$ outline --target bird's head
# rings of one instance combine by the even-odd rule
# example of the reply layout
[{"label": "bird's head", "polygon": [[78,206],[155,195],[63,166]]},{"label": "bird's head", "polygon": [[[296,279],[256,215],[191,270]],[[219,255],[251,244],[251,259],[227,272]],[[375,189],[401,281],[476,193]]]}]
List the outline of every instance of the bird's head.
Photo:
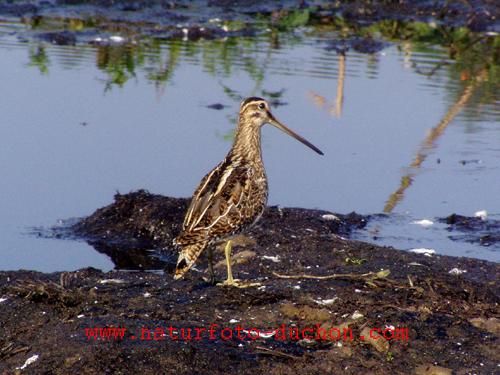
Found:
[{"label": "bird's head", "polygon": [[304,138],[294,132],[279,121],[274,116],[270,111],[270,107],[267,101],[258,97],[249,97],[241,102],[239,116],[239,122],[245,126],[257,127],[259,128],[267,123],[268,123],[283,131],[307,146],[322,156],[323,152]]}]

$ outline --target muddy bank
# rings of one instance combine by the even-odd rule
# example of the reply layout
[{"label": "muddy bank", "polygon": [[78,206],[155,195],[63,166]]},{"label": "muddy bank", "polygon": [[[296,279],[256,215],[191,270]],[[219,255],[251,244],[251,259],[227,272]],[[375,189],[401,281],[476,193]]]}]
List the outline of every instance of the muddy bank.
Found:
[{"label": "muddy bank", "polygon": [[[444,373],[465,374],[494,374],[498,367],[499,311],[498,264],[466,258],[418,255],[343,238],[354,229],[365,225],[365,218],[355,214],[343,216],[321,211],[270,207],[256,227],[238,240],[234,250],[236,277],[260,281],[262,287],[239,289],[210,286],[202,280],[207,258],[202,256],[196,268],[183,280],[174,282],[171,275],[176,253],[169,243],[178,231],[188,201],[140,192],[115,196],[115,203],[97,211],[71,228],[73,235],[113,248],[115,253],[127,254],[131,250],[158,249],[154,256],[161,261],[166,273],[115,271],[106,273],[93,269],[47,274],[26,271],[0,272],[0,372],[10,373],[25,365],[26,372],[80,373],[129,372],[221,373],[230,371],[241,373],[372,373],[431,374],[438,366]],[[221,280],[226,274],[219,249],[216,253],[216,273]],[[283,325],[287,332],[299,329],[300,336],[271,333]],[[387,338],[398,328],[398,334],[391,340],[369,338],[385,331]],[[123,331],[97,330],[93,328],[127,328]],[[200,328],[199,340],[195,340],[194,327]],[[207,330],[215,323],[213,339]],[[193,331],[192,339],[187,338],[188,327]],[[255,328],[266,332],[256,337]],[[336,329],[347,334],[338,338]],[[143,327],[151,329],[149,338]],[[334,332],[331,337],[321,332]]]},{"label": "muddy bank", "polygon": [[[180,231],[183,219],[189,203],[188,199],[157,196],[141,190],[127,195],[116,194],[114,204],[101,208],[93,214],[70,227],[54,230],[54,236],[65,237],[77,236],[84,239],[95,248],[111,257],[116,264],[128,263],[126,267],[119,268],[138,269],[155,268],[151,261],[146,265],[144,258],[153,258],[156,265],[160,265],[168,272],[173,271],[177,257],[177,251],[172,245],[173,240]],[[308,246],[308,234],[321,232],[323,236],[349,235],[352,231],[365,226],[367,218],[355,213],[334,216],[327,220],[321,216],[329,213],[322,211],[269,207],[258,225],[248,232],[252,245],[257,241],[260,245],[269,247],[287,245],[291,241],[297,245]],[[124,257],[129,258],[130,251],[144,254],[138,260],[127,262]],[[248,241],[248,238],[238,237],[236,243]],[[266,230],[271,224],[275,229],[270,233]],[[303,228],[298,233],[297,228]]]},{"label": "muddy bank", "polygon": [[[150,43],[147,39],[166,40],[180,39],[194,41],[201,39],[209,40],[233,37],[251,37],[270,31],[288,31],[307,26],[336,26],[340,29],[352,28],[358,31],[371,24],[383,21],[423,22],[452,27],[466,27],[475,32],[500,31],[500,6],[497,1],[483,0],[458,2],[440,1],[400,1],[396,2],[378,1],[358,1],[340,2],[318,1],[306,2],[302,1],[270,2],[236,1],[106,1],[99,0],[90,2],[76,1],[62,1],[42,2],[36,1],[0,2],[0,18],[9,21],[13,19],[19,20],[29,26],[28,30],[19,31],[19,37],[25,41],[33,39],[63,45],[85,44],[106,45]],[[343,43],[361,52],[371,53],[382,48],[381,42],[371,40],[371,31],[367,30],[368,39],[351,40],[348,36]],[[399,27],[387,27],[397,34]]]},{"label": "muddy bank", "polygon": [[[409,19],[427,22],[431,20],[458,26],[466,26],[480,32],[497,27],[500,5],[494,0],[448,1],[346,1],[342,2],[293,0],[285,1],[232,1],[220,0],[198,1],[166,1],[162,0],[144,1],[110,1],[106,0],[86,1],[57,1],[19,1],[13,2],[5,1],[0,2],[0,14],[17,17],[30,16],[44,16],[49,15],[55,17],[75,16],[75,12],[87,17],[104,18],[116,21],[167,24],[177,24],[188,21],[203,24],[212,19],[225,20],[236,20],[252,23],[257,23],[256,16],[270,16],[277,25],[283,27],[293,26],[305,17],[314,22],[328,22],[330,17],[338,17],[366,22],[373,22],[385,19]],[[294,12],[307,11],[307,14],[295,17]]]},{"label": "muddy bank", "polygon": [[441,218],[439,221],[448,225],[447,230],[454,233],[449,236],[452,240],[478,244],[485,247],[497,245],[500,241],[500,221],[492,219],[487,219],[480,217],[469,217],[456,214],[453,214],[445,218]]}]

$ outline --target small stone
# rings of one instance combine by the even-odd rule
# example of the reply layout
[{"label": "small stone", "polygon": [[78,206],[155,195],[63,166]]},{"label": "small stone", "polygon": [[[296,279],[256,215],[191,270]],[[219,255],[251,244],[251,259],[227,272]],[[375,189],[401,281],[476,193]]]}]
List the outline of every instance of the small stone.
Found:
[{"label": "small stone", "polygon": [[325,220],[330,221],[340,221],[340,220],[336,215],[330,214],[325,214],[323,216],[322,214],[322,218]]},{"label": "small stone", "polygon": [[449,271],[449,274],[456,275],[460,275],[467,272],[468,271],[456,268],[454,268]]}]

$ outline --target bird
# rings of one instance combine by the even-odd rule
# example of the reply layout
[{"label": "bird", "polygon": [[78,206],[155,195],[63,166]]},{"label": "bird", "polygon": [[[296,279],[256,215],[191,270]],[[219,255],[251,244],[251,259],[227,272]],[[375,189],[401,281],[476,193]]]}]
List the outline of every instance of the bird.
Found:
[{"label": "bird", "polygon": [[[233,236],[249,228],[259,220],[263,213],[267,203],[268,187],[266,174],[262,159],[261,142],[261,127],[268,123],[293,137],[319,154],[324,155],[321,150],[277,120],[271,112],[269,104],[265,99],[258,97],[250,97],[241,101],[236,131],[233,144],[227,155],[217,166],[204,176],[194,193],[183,222],[181,232],[174,240],[174,245],[180,248],[174,276],[176,280],[182,278],[193,265],[204,250],[208,250],[208,267],[210,274],[210,283],[215,284],[213,268],[213,247],[216,242]],[[230,257],[233,242],[229,239],[224,248],[227,270],[227,280],[216,285],[241,287],[260,285],[259,283],[244,282],[233,278]]]}]

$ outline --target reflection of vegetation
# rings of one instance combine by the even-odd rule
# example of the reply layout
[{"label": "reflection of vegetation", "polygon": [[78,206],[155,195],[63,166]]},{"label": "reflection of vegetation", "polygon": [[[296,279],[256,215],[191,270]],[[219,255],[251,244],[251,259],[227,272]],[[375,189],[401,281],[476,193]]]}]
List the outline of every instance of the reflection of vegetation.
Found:
[{"label": "reflection of vegetation", "polygon": [[400,185],[396,191],[391,194],[384,207],[384,213],[391,213],[404,197],[404,193],[412,184],[417,171],[435,146],[436,142],[456,116],[469,101],[473,94],[485,79],[486,72],[484,69],[474,77],[461,93],[458,100],[451,106],[441,121],[431,130],[418,150],[414,159],[409,167],[409,172],[401,178]]},{"label": "reflection of vegetation", "polygon": [[[349,47],[349,40],[355,37],[383,38],[390,41],[404,41],[405,54],[426,53],[435,50],[435,44],[444,47],[448,53],[448,60],[426,62],[426,66],[409,58],[410,65],[417,73],[430,76],[443,69],[447,68],[452,82],[459,82],[449,87],[455,96],[460,95],[461,90],[478,71],[486,70],[488,79],[484,80],[467,106],[472,106],[478,103],[492,103],[500,81],[499,63],[500,37],[474,33],[466,28],[414,22],[386,20],[368,25],[361,24],[339,17],[318,17],[313,7],[256,16],[254,24],[269,32],[258,37],[233,37],[211,40],[160,40],[143,35],[139,44],[97,46],[97,67],[107,74],[106,90],[115,85],[121,86],[134,77],[139,68],[146,72],[147,79],[155,83],[157,88],[162,87],[171,80],[180,62],[185,59],[201,64],[206,72],[222,79],[232,76],[235,69],[245,71],[254,82],[254,89],[244,94],[255,95],[262,91],[262,86],[270,67],[274,64],[275,51],[282,47],[284,40],[288,46],[303,43],[305,38],[320,36],[322,40],[345,40],[345,46]],[[31,21],[32,28],[51,29],[57,28],[79,32],[87,28],[101,29],[107,23],[91,17],[83,20],[57,18],[35,17]],[[37,66],[43,74],[47,72],[48,58],[42,46],[30,52],[30,65]],[[242,30],[248,23],[237,21],[221,21],[221,25],[228,30]],[[222,86],[230,100],[239,101],[242,95]],[[331,59],[323,59],[321,69],[332,70]],[[288,32],[301,26],[309,26],[302,34]],[[113,33],[127,27],[111,23]],[[332,53],[320,49],[320,53],[327,55]],[[376,64],[371,70],[378,70]],[[367,59],[367,64],[375,61]],[[291,66],[294,61],[287,61]],[[452,65],[449,58],[455,61]]]},{"label": "reflection of vegetation", "polygon": [[181,48],[180,43],[171,43],[168,47],[168,58],[164,64],[160,57],[159,65],[157,70],[152,69],[148,75],[148,79],[154,82],[157,88],[161,87],[172,78],[174,70],[177,65],[180,56]]},{"label": "reflection of vegetation", "polygon": [[444,67],[448,68],[453,85],[449,87],[453,96],[449,101],[454,102],[459,99],[463,91],[479,73],[485,71],[487,78],[481,81],[475,91],[474,97],[467,103],[466,108],[475,107],[479,104],[488,103],[493,103],[500,84],[499,66],[500,62],[500,36],[490,36],[475,33],[468,29],[463,27],[456,28],[448,26],[443,26],[418,22],[382,21],[367,28],[364,32],[377,33],[389,40],[394,41],[406,40],[411,43],[409,49],[410,53],[429,53],[431,45],[439,45],[444,47],[448,54],[448,58],[455,61],[451,64],[445,59],[433,62],[431,68],[424,71],[417,62],[412,64],[416,72],[430,77]]},{"label": "reflection of vegetation", "polygon": [[105,89],[108,90],[114,85],[121,86],[131,78],[135,76],[135,67],[144,64],[144,57],[140,47],[128,46],[99,46],[97,49],[97,54],[96,58],[98,68],[106,72],[109,77],[106,83]]},{"label": "reflection of vegetation", "polygon": [[345,53],[339,53],[338,68],[338,73],[337,88],[336,97],[332,104],[328,105],[327,99],[323,96],[311,90],[308,94],[310,98],[318,108],[322,109],[326,109],[332,116],[341,117],[344,98],[345,71],[346,68]]},{"label": "reflection of vegetation", "polygon": [[[482,114],[474,109],[483,104],[494,104],[500,84],[500,36],[481,33],[476,33],[465,27],[455,27],[430,23],[387,20],[364,26],[339,17],[331,19],[329,24],[313,19],[309,24],[318,24],[307,35],[314,35],[316,28],[323,34],[331,33],[331,41],[346,40],[346,45],[353,37],[379,38],[400,44],[405,54],[405,61],[416,73],[431,77],[446,67],[450,83],[445,86],[451,95],[450,102],[456,102],[460,97],[463,91],[479,73],[485,71],[486,79],[482,80],[474,90],[474,94],[464,107],[464,116],[472,112],[476,119]],[[442,54],[443,48],[448,55],[441,59],[426,59],[420,62],[418,57],[413,59],[411,54],[425,54],[434,57]]]},{"label": "reflection of vegetation", "polygon": [[234,126],[233,128],[224,133],[216,132],[216,136],[224,141],[232,142],[235,136],[236,132],[236,130]]},{"label": "reflection of vegetation", "polygon": [[49,17],[42,16],[35,16],[30,18],[28,17],[23,18],[23,22],[27,23],[30,27],[34,29],[57,30],[63,29],[66,30],[72,30],[76,31],[95,27],[99,25],[99,21],[95,17],[89,16],[85,17],[84,19],[80,18]]},{"label": "reflection of vegetation", "polygon": [[44,46],[39,46],[35,48],[35,47],[30,48],[29,53],[29,57],[30,61],[27,66],[34,67],[38,67],[41,74],[48,74],[49,59],[45,50]]},{"label": "reflection of vegetation", "polygon": [[500,36],[487,36],[483,34],[477,34],[464,27],[458,27],[442,26],[418,22],[388,21],[382,21],[363,30],[363,33],[378,34],[391,41],[396,41],[407,40],[413,43],[415,52],[429,52],[429,45],[441,45],[447,49],[449,57],[456,61],[455,67],[459,70],[466,69],[471,69],[476,72],[482,70],[485,66],[485,64],[496,65],[500,64]]}]

